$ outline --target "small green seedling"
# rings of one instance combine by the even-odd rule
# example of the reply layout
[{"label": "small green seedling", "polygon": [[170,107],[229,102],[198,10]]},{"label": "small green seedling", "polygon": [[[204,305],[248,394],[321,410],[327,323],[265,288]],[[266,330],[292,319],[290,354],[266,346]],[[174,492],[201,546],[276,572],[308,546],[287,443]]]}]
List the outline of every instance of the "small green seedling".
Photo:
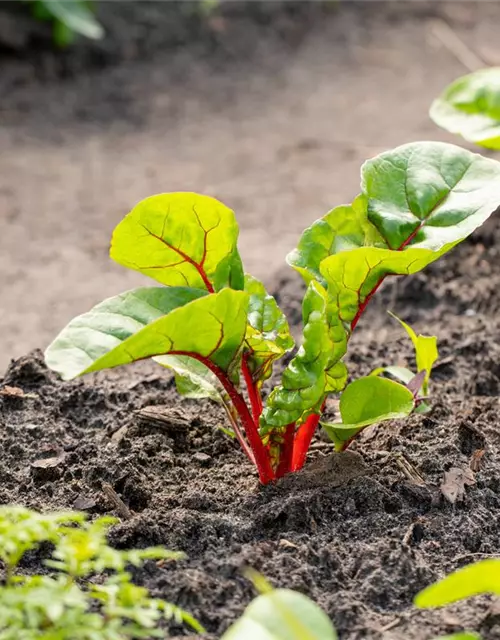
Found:
[{"label": "small green seedling", "polygon": [[[349,205],[337,207],[304,231],[297,248],[288,256],[288,263],[302,275],[308,286],[303,301],[303,341],[284,371],[279,385],[270,392],[264,407],[262,392],[276,362],[294,346],[285,315],[259,281],[244,273],[237,247],[238,228],[233,212],[214,198],[190,193],[157,194],[139,203],[118,225],[113,234],[110,255],[117,262],[151,277],[163,286],[138,288],[109,299],[71,321],[45,352],[46,363],[66,379],[148,358],[174,371],[179,392],[191,398],[207,397],[222,403],[235,435],[264,484],[301,469],[329,394],[343,392],[349,376],[343,360],[352,334],[372,297],[388,276],[406,276],[418,272],[456,246],[486,220],[499,206],[500,163],[444,143],[416,142],[394,149],[365,162],[361,171],[361,194]],[[362,428],[386,419],[405,416],[422,406],[421,386],[425,391],[434,354],[430,338],[417,337],[407,328],[417,349],[417,378],[405,384],[374,375],[350,383],[339,400],[342,425],[325,426],[339,449],[345,449]]]},{"label": "small green seedling", "polygon": [[[5,581],[0,586],[0,640],[43,638],[54,640],[129,640],[139,638],[165,637],[164,632],[159,630],[158,625],[161,620],[174,620],[179,623],[186,623],[201,633],[204,629],[186,612],[172,604],[150,597],[147,590],[132,583],[130,574],[126,570],[128,566],[140,566],[147,560],[173,560],[182,558],[183,554],[171,552],[159,547],[138,550],[120,551],[107,546],[106,533],[115,519],[103,516],[90,524],[84,514],[72,512],[43,515],[21,507],[0,507],[0,561],[5,571]],[[17,567],[26,552],[37,549],[41,543],[51,543],[53,547],[52,557],[44,563],[49,569],[49,574],[24,576],[17,574]]]},{"label": "small green seedling", "polygon": [[[473,596],[488,594],[500,596],[500,559],[487,559],[466,566],[447,576],[443,579],[421,591],[415,598],[415,605],[420,608],[427,608],[442,607]],[[466,632],[451,637],[458,640],[481,640],[477,634]]]},{"label": "small green seedling", "polygon": [[433,103],[430,110],[430,116],[436,124],[446,130],[460,135],[466,140],[487,148],[500,150],[500,67],[494,67],[480,70],[460,78],[451,83]]}]

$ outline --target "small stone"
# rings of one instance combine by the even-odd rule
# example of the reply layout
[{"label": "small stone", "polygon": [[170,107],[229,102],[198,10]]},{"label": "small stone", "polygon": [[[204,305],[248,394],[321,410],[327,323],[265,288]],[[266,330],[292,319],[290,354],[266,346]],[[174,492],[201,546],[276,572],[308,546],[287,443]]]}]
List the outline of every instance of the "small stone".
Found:
[{"label": "small stone", "polygon": [[55,457],[51,457],[35,460],[31,465],[31,470],[35,479],[36,480],[44,482],[56,480],[60,478],[64,469],[65,456],[57,456]]},{"label": "small stone", "polygon": [[199,463],[203,466],[208,466],[212,460],[211,456],[205,453],[201,452],[197,452],[192,455],[193,460]]}]

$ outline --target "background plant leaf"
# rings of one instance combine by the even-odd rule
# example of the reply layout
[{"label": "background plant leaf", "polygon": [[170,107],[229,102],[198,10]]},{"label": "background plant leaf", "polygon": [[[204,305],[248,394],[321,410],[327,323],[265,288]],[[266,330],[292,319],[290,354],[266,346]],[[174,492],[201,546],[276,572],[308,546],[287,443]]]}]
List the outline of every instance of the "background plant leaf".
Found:
[{"label": "background plant leaf", "polygon": [[221,640],[336,640],[337,636],[332,624],[327,615],[313,602],[301,593],[286,589],[277,589],[259,596],[249,604],[243,615],[223,636]]},{"label": "background plant leaf", "polygon": [[97,20],[86,2],[79,0],[38,0],[42,4],[45,10],[71,31],[79,34],[91,39],[101,39],[104,35],[104,30]]},{"label": "background plant leaf", "polygon": [[[199,290],[176,288],[161,289],[165,307],[170,295],[177,295],[177,306],[148,324],[140,324],[143,319],[137,311],[136,296],[117,296],[102,303],[88,313],[73,319],[49,347],[46,352],[46,363],[66,380],[79,375],[132,362],[137,360],[160,355],[185,355],[192,352],[206,358],[225,371],[230,370],[240,352],[246,329],[248,298],[246,293],[225,289],[218,294],[208,295]],[[138,304],[141,311],[145,310],[142,298]]]},{"label": "background plant leaf", "polygon": [[342,423],[321,423],[326,432],[338,447],[355,435],[362,429],[373,424],[393,419],[406,417],[413,411],[415,404],[413,394],[404,386],[391,380],[374,376],[369,376],[359,379],[347,386],[341,397],[339,407]]},{"label": "background plant leaf", "polygon": [[214,401],[218,402],[222,401],[221,395],[222,389],[217,377],[202,363],[187,356],[160,356],[152,358],[158,363],[174,371],[177,391],[182,395],[189,398],[196,399],[208,398]]},{"label": "background plant leaf", "polygon": [[270,377],[274,361],[280,358],[294,346],[294,341],[290,333],[287,320],[274,298],[267,293],[262,283],[252,276],[245,275],[245,290],[249,295],[249,302],[248,323],[246,335],[246,345],[250,350],[250,356],[248,361],[254,380],[261,382]]},{"label": "background plant leaf", "polygon": [[214,198],[192,193],[171,193],[152,196],[138,203],[134,208],[115,228],[111,245],[110,255],[119,264],[141,272],[165,285],[174,286],[186,286],[213,291],[218,291],[227,286],[236,289],[243,289],[244,284],[241,260],[237,250],[238,227],[233,212]]},{"label": "background plant leaf", "polygon": [[500,559],[487,559],[469,565],[449,575],[418,593],[414,600],[414,604],[420,608],[439,607],[480,594],[489,594],[500,595]]},{"label": "background plant leaf", "polygon": [[459,134],[464,138],[469,141],[490,149],[500,149],[500,67],[495,67],[480,70],[462,77],[451,83],[433,103],[430,110],[430,117],[439,126],[452,133]]}]

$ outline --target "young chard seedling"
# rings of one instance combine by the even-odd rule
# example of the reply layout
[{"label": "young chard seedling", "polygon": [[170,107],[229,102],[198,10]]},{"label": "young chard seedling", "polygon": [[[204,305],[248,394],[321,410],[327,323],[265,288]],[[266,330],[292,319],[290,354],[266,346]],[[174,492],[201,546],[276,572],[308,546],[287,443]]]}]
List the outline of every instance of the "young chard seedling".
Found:
[{"label": "young chard seedling", "polygon": [[[259,281],[244,273],[237,247],[238,229],[233,212],[214,198],[190,193],[161,194],[142,201],[119,223],[113,234],[110,254],[118,263],[152,277],[163,286],[139,288],[106,300],[71,322],[46,350],[46,363],[66,379],[150,357],[174,371],[179,392],[190,397],[209,397],[223,404],[235,434],[248,458],[256,465],[262,484],[301,468],[329,394],[343,392],[349,375],[343,361],[350,337],[372,297],[387,276],[413,275],[446,253],[483,223],[500,204],[500,164],[449,144],[422,142],[402,146],[366,161],[361,170],[361,194],[349,205],[335,208],[305,231],[296,249],[288,256],[288,262],[308,283],[303,302],[303,341],[282,375],[281,383],[269,393],[264,407],[262,399],[263,384],[271,375],[274,363],[294,347],[285,316]],[[341,425],[326,426],[340,450],[346,447],[362,428],[387,418],[404,417],[421,405],[419,394],[400,383],[374,374],[349,384],[340,399]],[[418,362],[423,387],[428,383],[429,363]]]}]

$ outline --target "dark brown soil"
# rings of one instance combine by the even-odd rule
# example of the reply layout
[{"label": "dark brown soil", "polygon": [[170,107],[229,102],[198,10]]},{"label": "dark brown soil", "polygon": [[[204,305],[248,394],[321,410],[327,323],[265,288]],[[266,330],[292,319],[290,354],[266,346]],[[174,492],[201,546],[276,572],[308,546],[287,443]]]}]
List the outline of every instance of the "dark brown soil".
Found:
[{"label": "dark brown soil", "polygon": [[[457,606],[449,612],[420,613],[411,607],[414,594],[442,574],[498,550],[500,501],[499,332],[500,236],[497,219],[424,274],[386,287],[353,338],[350,365],[354,376],[383,363],[411,361],[411,349],[382,308],[388,304],[420,330],[438,333],[442,357],[434,376],[432,413],[371,430],[344,455],[334,455],[322,439],[316,441],[305,471],[274,486],[261,487],[241,452],[217,428],[224,416],[214,405],[177,400],[171,379],[161,369],[145,364],[62,384],[45,368],[39,351],[13,362],[1,383],[21,388],[29,397],[0,396],[0,501],[26,504],[39,509],[82,508],[95,515],[115,512],[102,490],[102,482],[109,482],[133,513],[112,531],[112,543],[121,546],[161,544],[187,552],[187,561],[159,567],[151,563],[136,577],[154,592],[189,609],[216,638],[252,598],[252,587],[241,575],[248,564],[268,577],[276,585],[297,589],[313,597],[334,620],[342,639],[372,638],[427,639],[465,625],[482,630],[486,639],[500,638],[500,630],[488,616],[486,599]],[[450,505],[439,490],[445,472],[452,467],[467,468],[475,451],[486,450],[474,486],[467,486],[464,499]],[[287,310],[297,308],[301,286],[295,278],[282,274],[276,294]],[[149,422],[136,414],[139,409],[153,406],[168,419]],[[401,470],[405,461],[424,479],[420,485]],[[32,467],[36,459],[59,458],[49,468]]]}]

